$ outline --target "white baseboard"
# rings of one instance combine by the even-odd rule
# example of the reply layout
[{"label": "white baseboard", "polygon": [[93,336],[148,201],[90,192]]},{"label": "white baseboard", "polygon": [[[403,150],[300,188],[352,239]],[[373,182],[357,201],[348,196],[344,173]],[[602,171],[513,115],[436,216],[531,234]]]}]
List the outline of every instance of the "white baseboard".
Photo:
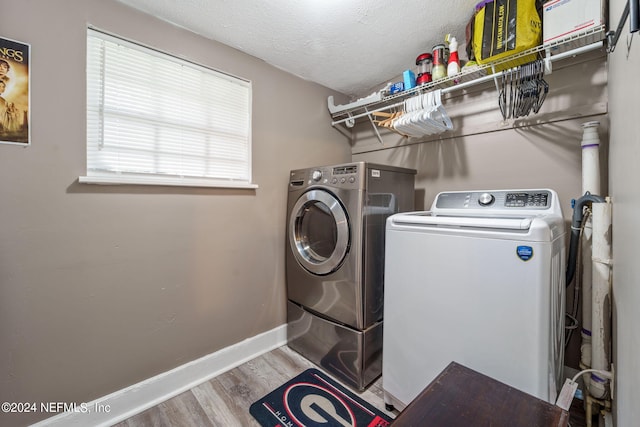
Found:
[{"label": "white baseboard", "polygon": [[286,324],[273,329],[163,373],[90,402],[76,406],[75,412],[65,412],[34,424],[33,427],[59,427],[109,426],[124,420],[213,378],[260,355],[286,344]]}]

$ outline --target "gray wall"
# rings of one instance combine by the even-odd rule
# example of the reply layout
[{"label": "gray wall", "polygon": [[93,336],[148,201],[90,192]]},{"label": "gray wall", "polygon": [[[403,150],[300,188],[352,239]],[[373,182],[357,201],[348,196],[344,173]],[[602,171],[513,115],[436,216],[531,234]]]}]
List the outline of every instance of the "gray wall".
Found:
[{"label": "gray wall", "polygon": [[[31,110],[32,147],[0,146],[0,401],[29,402],[79,402],[92,400],[285,323],[284,228],[288,171],[295,168],[348,161],[351,155],[347,139],[330,126],[326,109],[327,89],[298,79],[247,55],[139,13],[111,0],[14,0],[2,2],[1,36],[31,44]],[[253,81],[253,177],[260,188],[256,191],[130,186],[94,186],[77,184],[77,177],[85,174],[85,44],[87,23],[100,28]],[[23,424],[45,416],[37,415],[7,418],[0,414],[0,424]]]},{"label": "gray wall", "polygon": [[[610,159],[610,193],[613,203],[613,304],[614,326],[614,356],[616,380],[614,411],[617,427],[637,425],[640,418],[640,388],[640,328],[640,266],[637,255],[637,248],[640,241],[640,228],[638,221],[640,210],[640,131],[640,118],[638,104],[640,97],[640,86],[637,81],[640,64],[640,46],[637,33],[630,39],[627,22],[614,53],[610,55],[610,76],[609,81],[611,120]],[[610,24],[616,28],[626,2],[622,0],[611,0],[610,5]]]}]

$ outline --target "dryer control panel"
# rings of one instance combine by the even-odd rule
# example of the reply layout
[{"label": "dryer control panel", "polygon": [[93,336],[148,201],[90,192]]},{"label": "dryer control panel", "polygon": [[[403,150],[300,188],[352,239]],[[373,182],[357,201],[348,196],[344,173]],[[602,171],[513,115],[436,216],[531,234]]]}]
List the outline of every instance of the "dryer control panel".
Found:
[{"label": "dryer control panel", "polygon": [[291,171],[290,178],[290,188],[310,187],[319,185],[327,187],[331,187],[345,189],[358,189],[362,179],[360,175],[362,172],[359,164],[346,164],[348,165],[329,166],[325,166],[299,170]]},{"label": "dryer control panel", "polygon": [[[413,182],[416,170],[361,161],[336,165],[324,166],[292,170],[289,177],[289,192],[305,190],[309,188],[322,187],[335,190],[364,190],[376,192],[380,191],[386,193],[388,188],[393,188],[406,182]],[[413,194],[409,194],[407,200],[413,200]]]},{"label": "dryer control panel", "polygon": [[342,166],[337,166],[332,168],[331,178],[330,182],[334,185],[339,184],[337,183],[343,184],[348,183],[352,184],[356,183],[357,179],[358,165],[346,165]]}]

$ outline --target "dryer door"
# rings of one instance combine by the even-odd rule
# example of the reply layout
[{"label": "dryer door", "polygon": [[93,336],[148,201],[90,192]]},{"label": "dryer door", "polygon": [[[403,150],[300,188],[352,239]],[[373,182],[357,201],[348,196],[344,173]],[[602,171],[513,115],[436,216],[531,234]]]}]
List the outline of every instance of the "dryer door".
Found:
[{"label": "dryer door", "polygon": [[340,267],[348,251],[350,239],[348,217],[344,208],[337,198],[329,192],[319,189],[314,189],[303,194],[293,206],[289,222],[289,242],[293,253],[297,261],[309,272],[316,275],[325,275],[331,273]]}]

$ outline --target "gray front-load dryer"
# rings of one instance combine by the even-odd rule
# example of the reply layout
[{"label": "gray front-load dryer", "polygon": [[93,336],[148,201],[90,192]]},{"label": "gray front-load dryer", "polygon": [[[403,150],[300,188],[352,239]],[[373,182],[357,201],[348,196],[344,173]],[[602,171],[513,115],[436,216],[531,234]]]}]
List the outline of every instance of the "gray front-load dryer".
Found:
[{"label": "gray front-load dryer", "polygon": [[395,213],[414,210],[414,182],[415,170],[362,162],[353,163],[296,170],[290,173],[287,213],[286,271],[288,304],[288,343],[290,347],[358,389],[363,389],[381,374],[385,221],[387,217]]}]

